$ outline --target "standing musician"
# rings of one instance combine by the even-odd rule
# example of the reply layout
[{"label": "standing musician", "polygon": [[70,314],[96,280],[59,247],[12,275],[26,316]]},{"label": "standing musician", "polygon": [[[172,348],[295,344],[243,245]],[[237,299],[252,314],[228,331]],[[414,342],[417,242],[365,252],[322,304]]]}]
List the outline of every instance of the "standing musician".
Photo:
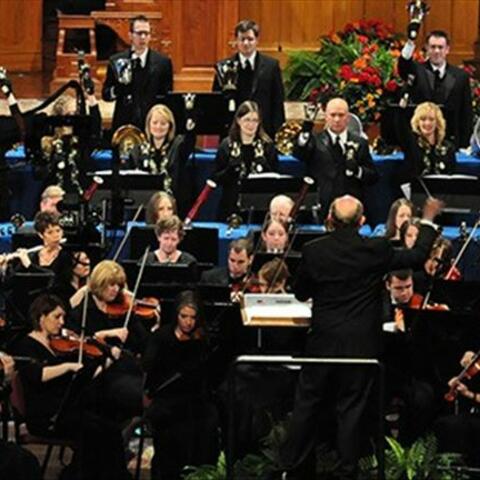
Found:
[{"label": "standing musician", "polygon": [[326,129],[318,134],[312,135],[313,121],[305,121],[303,130],[298,139],[298,144],[294,150],[293,155],[306,163],[308,175],[315,180],[318,190],[321,207],[320,217],[323,221],[328,212],[328,207],[335,198],[348,193],[362,200],[365,186],[374,184],[378,178],[378,174],[370,154],[368,143],[365,139],[353,134],[348,131],[349,114],[349,106],[343,98],[333,98],[327,103],[325,111],[326,119]]},{"label": "standing musician", "polygon": [[145,124],[145,118],[149,109],[159,101],[159,97],[173,90],[173,71],[171,59],[149,48],[151,37],[151,26],[147,17],[139,15],[131,19],[129,35],[131,46],[129,50],[115,54],[109,60],[106,78],[102,90],[102,97],[104,101],[111,102],[116,101],[112,123],[112,131],[126,124],[132,124],[141,129]]},{"label": "standing musician", "polygon": [[185,135],[176,135],[176,128],[174,115],[167,106],[159,104],[153,106],[148,112],[145,122],[145,131],[148,143],[134,146],[130,155],[130,162],[132,167],[144,170],[150,173],[162,175],[163,184],[158,188],[176,199],[179,213],[182,218],[186,215],[193,202],[192,194],[193,188],[193,180],[192,173],[187,166],[189,158],[195,147],[196,137],[194,130],[195,124],[192,120],[187,122],[187,130]]},{"label": "standing musician", "polygon": [[238,202],[240,190],[240,182],[251,174],[257,174],[271,171],[278,172],[278,159],[274,144],[263,128],[261,113],[257,104],[252,101],[245,101],[237,109],[227,137],[221,143],[217,152],[215,162],[215,172],[212,178],[217,183],[223,186],[223,191],[220,203],[219,218],[223,220],[233,213],[238,211]]},{"label": "standing musician", "polygon": [[183,223],[175,214],[174,216],[158,221],[155,227],[155,233],[158,240],[159,248],[153,252],[149,252],[147,259],[147,265],[176,263],[177,264],[197,264],[196,258],[187,252],[180,251],[177,247],[183,238],[184,234]]},{"label": "standing musician", "polygon": [[[292,288],[299,301],[313,300],[312,325],[306,345],[306,355],[311,357],[376,358],[380,355],[381,325],[381,303],[382,279],[385,273],[396,268],[412,267],[421,264],[427,256],[436,236],[436,230],[430,224],[441,209],[440,202],[432,199],[426,202],[423,214],[424,223],[415,247],[409,250],[403,249],[395,250],[389,241],[383,238],[363,238],[357,233],[364,221],[362,202],[348,195],[336,199],[331,205],[327,222],[330,234],[303,246],[302,259]],[[315,443],[316,424],[325,402],[335,406],[337,425],[337,446],[341,461],[348,478],[356,478],[357,462],[367,441],[367,432],[363,425],[375,373],[358,366],[312,366],[303,367],[297,388],[295,406],[286,441],[281,452],[282,463],[286,470],[294,470],[306,459]]]},{"label": "standing musician", "polygon": [[[24,391],[27,427],[31,434],[43,436],[63,437],[77,441],[78,445],[72,463],[67,469],[69,475],[65,474],[65,478],[85,478],[103,480],[114,478],[125,479],[130,478],[126,468],[121,433],[119,429],[108,415],[109,409],[103,402],[102,386],[104,366],[97,367],[95,376],[92,371],[91,378],[78,395],[72,396],[67,393],[75,372],[84,373],[82,363],[66,361],[56,354],[51,343],[52,338],[59,335],[64,323],[65,310],[60,299],[51,295],[41,295],[35,299],[30,310],[33,330],[15,346],[15,351],[22,355],[29,356],[43,363],[33,363],[23,366],[19,371],[21,383]],[[63,403],[66,397],[72,403],[67,405]],[[105,367],[109,366],[112,360],[107,360]],[[111,354],[117,356],[119,352],[114,350]]]},{"label": "standing musician", "polygon": [[143,362],[146,373],[146,388],[152,403],[147,412],[147,416],[153,429],[155,455],[152,461],[152,479],[170,479],[179,478],[181,467],[188,465],[214,464],[217,458],[219,448],[218,437],[218,418],[216,410],[208,395],[206,377],[206,366],[207,346],[200,303],[192,291],[184,291],[177,297],[175,307],[176,317],[174,322],[165,325],[155,332],[150,339]]}]

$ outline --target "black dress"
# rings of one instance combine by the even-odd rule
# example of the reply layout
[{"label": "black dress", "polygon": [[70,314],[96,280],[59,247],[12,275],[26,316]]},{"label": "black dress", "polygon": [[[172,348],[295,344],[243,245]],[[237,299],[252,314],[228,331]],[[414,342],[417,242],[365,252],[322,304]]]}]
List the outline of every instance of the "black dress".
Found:
[{"label": "black dress", "polygon": [[240,192],[240,182],[251,174],[258,174],[266,172],[278,172],[278,157],[273,143],[257,139],[251,144],[247,145],[242,144],[227,137],[221,143],[217,152],[215,160],[215,171],[213,175],[213,180],[222,186],[223,190],[218,215],[219,220],[224,220],[233,213],[239,211],[238,199]]},{"label": "black dress", "polygon": [[153,401],[146,414],[153,428],[155,455],[152,461],[152,479],[165,478],[179,478],[180,469],[186,465],[215,464],[218,453],[217,413],[207,394],[205,365],[206,355],[206,342],[202,339],[193,339],[186,341],[180,341],[175,334],[176,323],[172,323],[163,327],[152,335],[144,357],[144,367],[146,374],[146,387]]},{"label": "black dress", "polygon": [[[18,342],[15,348],[15,353],[38,359],[45,364],[29,364],[21,367],[19,373],[24,392],[26,412],[26,422],[30,433],[42,436],[49,436],[67,438],[76,441],[78,445],[71,466],[72,474],[76,473],[82,478],[105,480],[113,478],[128,479],[129,475],[126,469],[120,428],[109,415],[109,406],[104,404],[103,385],[103,373],[94,379],[90,379],[82,388],[78,395],[66,397],[66,393],[71,383],[73,373],[68,373],[42,383],[42,371],[45,366],[55,366],[66,361],[58,357],[39,342],[28,335]],[[68,407],[62,406],[61,414],[55,419],[65,398],[69,398]],[[97,364],[89,366],[92,376]]]}]

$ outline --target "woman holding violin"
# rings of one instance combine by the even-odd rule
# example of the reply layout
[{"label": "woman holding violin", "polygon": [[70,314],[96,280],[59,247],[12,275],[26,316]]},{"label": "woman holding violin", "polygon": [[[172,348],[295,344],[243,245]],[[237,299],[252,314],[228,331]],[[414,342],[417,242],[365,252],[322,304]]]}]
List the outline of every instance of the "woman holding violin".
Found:
[{"label": "woman holding violin", "polygon": [[[113,478],[128,479],[129,475],[126,469],[120,429],[105,415],[108,411],[102,401],[102,386],[104,371],[110,362],[100,365],[96,362],[90,367],[92,372],[85,371],[83,363],[66,361],[54,350],[53,338],[59,335],[64,324],[65,309],[59,297],[44,294],[35,299],[30,310],[33,329],[28,335],[19,341],[15,347],[15,352],[38,360],[40,362],[22,366],[19,370],[20,379],[24,390],[26,413],[26,422],[30,433],[41,436],[64,437],[79,442],[72,463],[61,478],[83,478],[105,480]],[[85,384],[78,395],[73,398],[67,394],[74,375],[80,371],[86,375]],[[65,406],[65,398],[70,402]]]},{"label": "woman holding violin", "polygon": [[459,375],[453,378],[448,382],[449,390],[445,397],[446,401],[453,401],[458,397],[460,410],[459,414],[441,417],[434,425],[434,430],[438,440],[440,451],[457,452],[464,455],[468,466],[475,467],[480,467],[480,392],[480,386],[476,375],[480,370],[479,354],[472,351],[466,351],[460,362],[463,369]]}]

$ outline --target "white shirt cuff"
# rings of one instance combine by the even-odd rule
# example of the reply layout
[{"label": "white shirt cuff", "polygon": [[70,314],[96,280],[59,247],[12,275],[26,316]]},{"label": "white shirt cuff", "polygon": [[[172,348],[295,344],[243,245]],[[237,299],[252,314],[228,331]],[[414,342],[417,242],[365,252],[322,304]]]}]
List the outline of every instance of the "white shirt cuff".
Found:
[{"label": "white shirt cuff", "polygon": [[408,40],[402,49],[401,53],[402,57],[406,60],[410,60],[412,57],[415,50],[415,44],[412,40]]}]

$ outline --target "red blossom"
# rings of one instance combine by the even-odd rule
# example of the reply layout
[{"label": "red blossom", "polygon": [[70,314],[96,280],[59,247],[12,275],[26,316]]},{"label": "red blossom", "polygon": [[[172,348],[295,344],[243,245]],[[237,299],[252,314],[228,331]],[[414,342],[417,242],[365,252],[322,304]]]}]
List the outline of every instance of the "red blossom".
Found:
[{"label": "red blossom", "polygon": [[398,83],[393,79],[390,80],[385,83],[385,90],[386,90],[390,92],[395,92],[399,87]]},{"label": "red blossom", "polygon": [[350,65],[342,65],[340,68],[340,76],[344,79],[348,81],[352,78],[354,74],[352,69]]},{"label": "red blossom", "polygon": [[363,35],[358,35],[358,39],[361,44],[366,44],[368,41],[369,40],[367,36]]}]

